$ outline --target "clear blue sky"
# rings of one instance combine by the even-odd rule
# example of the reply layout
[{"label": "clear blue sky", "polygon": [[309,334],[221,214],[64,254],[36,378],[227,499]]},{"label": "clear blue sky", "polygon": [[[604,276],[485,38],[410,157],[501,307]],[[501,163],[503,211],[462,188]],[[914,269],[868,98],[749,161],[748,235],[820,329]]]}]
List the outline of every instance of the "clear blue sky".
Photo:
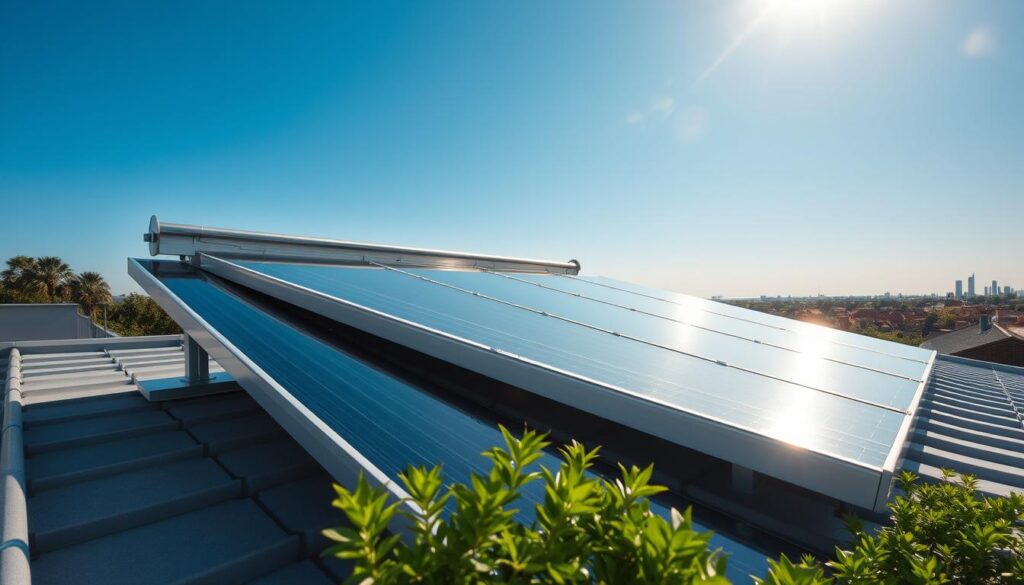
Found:
[{"label": "clear blue sky", "polygon": [[580,258],[586,271],[702,295],[946,292],[970,271],[1024,288],[1024,2],[832,0],[648,2],[410,2],[38,2],[10,0],[0,10],[0,255],[63,255],[78,270],[101,270],[119,293],[136,289],[125,272],[124,257],[146,255],[141,236],[151,213],[172,221],[556,259]]}]

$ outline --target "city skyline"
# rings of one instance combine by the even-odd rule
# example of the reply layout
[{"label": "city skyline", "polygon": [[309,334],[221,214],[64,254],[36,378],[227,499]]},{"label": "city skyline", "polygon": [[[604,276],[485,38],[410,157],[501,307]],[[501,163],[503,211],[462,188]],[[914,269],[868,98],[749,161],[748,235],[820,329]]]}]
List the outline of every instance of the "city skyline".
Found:
[{"label": "city skyline", "polygon": [[953,274],[998,274],[1002,282],[1024,283],[1024,265],[1007,262],[1024,244],[1021,230],[999,228],[999,219],[1024,215],[1024,119],[1018,114],[1024,71],[1015,56],[1024,51],[1024,4],[1017,2],[941,4],[918,0],[895,4],[834,0],[824,14],[771,0],[594,7],[579,3],[510,6],[441,4],[418,7],[315,2],[286,10],[272,3],[249,3],[245,9],[184,3],[171,10],[147,3],[12,5],[0,21],[0,195],[13,211],[0,216],[0,257],[60,255],[78,270],[100,270],[119,294],[137,289],[125,272],[125,257],[147,254],[140,235],[154,212],[169,221],[394,244],[581,261],[584,271],[702,296],[869,294],[890,291],[946,293]]}]

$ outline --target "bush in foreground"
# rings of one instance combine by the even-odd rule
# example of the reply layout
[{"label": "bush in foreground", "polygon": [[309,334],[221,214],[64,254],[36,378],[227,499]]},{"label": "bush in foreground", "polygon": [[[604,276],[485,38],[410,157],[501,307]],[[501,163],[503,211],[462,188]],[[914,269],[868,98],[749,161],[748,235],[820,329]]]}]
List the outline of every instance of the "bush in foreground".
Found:
[{"label": "bush in foreground", "polygon": [[[652,468],[622,467],[616,480],[606,480],[587,472],[598,454],[575,442],[561,449],[562,461],[557,471],[534,465],[547,445],[546,436],[528,430],[518,439],[502,428],[506,448],[495,447],[482,454],[492,462],[488,474],[473,474],[469,484],[444,485],[440,468],[411,467],[400,476],[413,507],[391,502],[385,489],[371,487],[361,476],[354,492],[336,485],[334,505],[346,515],[350,525],[323,531],[335,543],[323,553],[355,562],[349,583],[386,585],[413,583],[464,584],[499,583],[629,583],[650,584],[725,583],[726,555],[709,547],[711,533],[694,530],[689,510],[682,514],[673,509],[668,520],[651,512],[648,498],[667,489],[650,483]],[[768,576],[753,581],[770,585],[997,583],[1024,583],[1024,545],[1014,525],[1024,519],[1024,497],[980,498],[971,477],[935,485],[918,485],[911,474],[900,477],[904,494],[891,503],[893,525],[871,535],[852,519],[853,550],[837,549],[837,558],[826,566],[809,556],[796,563],[785,557],[768,561]],[[543,482],[545,495],[529,526],[515,520],[523,486],[536,481]],[[397,514],[405,517],[412,535],[404,540],[386,530]]]}]

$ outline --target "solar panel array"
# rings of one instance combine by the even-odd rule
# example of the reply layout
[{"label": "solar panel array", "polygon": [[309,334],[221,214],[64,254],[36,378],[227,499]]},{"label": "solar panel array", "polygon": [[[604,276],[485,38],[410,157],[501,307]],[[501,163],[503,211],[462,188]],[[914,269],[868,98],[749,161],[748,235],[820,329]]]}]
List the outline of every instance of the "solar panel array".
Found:
[{"label": "solar panel array", "polygon": [[[394,481],[410,465],[434,466],[443,463],[446,480],[467,482],[471,472],[486,472],[487,460],[480,453],[503,442],[495,423],[474,416],[414,385],[314,337],[290,323],[272,315],[205,277],[201,272],[176,262],[143,262],[147,270],[188,307],[321,420]],[[725,535],[715,534],[711,546],[721,546],[730,556],[730,576],[737,579],[763,572],[764,554]],[[524,488],[524,501],[518,507],[520,520],[531,521],[535,504],[543,502],[543,485],[535,481]],[[546,452],[538,463],[557,470],[559,460]],[[655,502],[651,509],[667,516],[670,510]]]},{"label": "solar panel array", "polygon": [[573,375],[627,395],[869,468],[882,469],[891,454],[927,372],[931,352],[768,315],[728,305],[610,280],[557,275],[437,270],[380,266],[363,268],[265,262],[237,262],[244,268],[512,356],[526,363]]}]

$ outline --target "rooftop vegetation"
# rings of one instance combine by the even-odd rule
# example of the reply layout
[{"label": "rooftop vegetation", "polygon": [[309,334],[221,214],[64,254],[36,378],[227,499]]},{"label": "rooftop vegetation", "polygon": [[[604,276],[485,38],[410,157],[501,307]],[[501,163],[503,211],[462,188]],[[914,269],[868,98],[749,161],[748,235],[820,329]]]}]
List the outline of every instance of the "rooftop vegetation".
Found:
[{"label": "rooftop vegetation", "polygon": [[180,327],[148,296],[132,293],[115,302],[111,294],[109,285],[100,273],[89,271],[77,273],[61,258],[52,256],[43,257],[15,256],[7,260],[5,269],[0,274],[0,303],[77,303],[82,313],[101,323],[103,307],[107,308],[106,322],[109,329],[121,335],[136,336],[181,333]]},{"label": "rooftop vegetation", "polygon": [[[667,489],[650,483],[652,468],[620,467],[619,477],[607,480],[587,472],[599,453],[575,442],[560,449],[562,461],[557,470],[533,465],[548,444],[546,436],[527,430],[518,438],[502,428],[505,444],[482,453],[492,464],[487,474],[474,474],[468,484],[445,484],[441,468],[410,467],[400,476],[412,506],[389,500],[387,490],[373,487],[361,476],[353,491],[336,485],[333,505],[343,512],[349,524],[323,533],[335,543],[323,553],[352,561],[355,567],[347,583],[367,585],[426,583],[465,584],[501,583],[606,584],[632,583],[647,584],[731,583],[726,576],[727,554],[710,547],[711,532],[695,530],[690,511],[673,510],[667,519],[652,512],[649,499]],[[768,575],[751,581],[765,585],[914,584],[918,585],[1024,583],[1024,541],[1017,527],[1024,518],[1024,498],[1015,494],[1005,499],[980,496],[975,479],[969,476],[955,477],[950,471],[940,484],[919,483],[910,472],[899,477],[900,494],[890,503],[891,523],[877,532],[869,532],[854,518],[847,519],[851,537],[849,546],[837,548],[833,559],[825,561],[810,556],[794,561],[784,556],[767,560]],[[528,526],[514,520],[525,484],[543,481],[545,497]],[[407,521],[411,536],[405,540],[387,530],[397,515]]]}]

